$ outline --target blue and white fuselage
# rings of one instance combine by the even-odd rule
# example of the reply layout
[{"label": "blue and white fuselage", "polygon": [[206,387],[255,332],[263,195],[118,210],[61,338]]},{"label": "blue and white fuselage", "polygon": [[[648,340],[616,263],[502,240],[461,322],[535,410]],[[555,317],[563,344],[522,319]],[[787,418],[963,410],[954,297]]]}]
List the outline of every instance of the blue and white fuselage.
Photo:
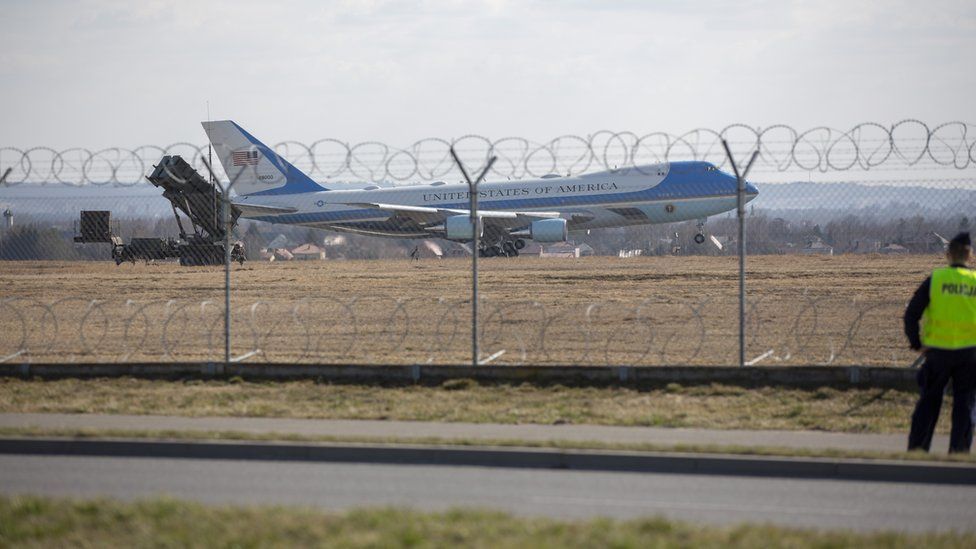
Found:
[{"label": "blue and white fuselage", "polygon": [[[737,180],[708,162],[691,161],[656,164],[568,177],[548,176],[538,179],[483,183],[478,186],[478,210],[483,226],[483,238],[488,246],[500,246],[525,237],[547,242],[564,240],[568,231],[697,220],[737,208]],[[203,124],[238,195],[234,202],[244,217],[264,221],[394,237],[418,238],[434,236],[462,241],[471,239],[469,187],[465,184],[437,183],[348,190],[330,190],[319,185],[234,123],[225,121]],[[747,183],[746,200],[754,199],[759,190]]]}]

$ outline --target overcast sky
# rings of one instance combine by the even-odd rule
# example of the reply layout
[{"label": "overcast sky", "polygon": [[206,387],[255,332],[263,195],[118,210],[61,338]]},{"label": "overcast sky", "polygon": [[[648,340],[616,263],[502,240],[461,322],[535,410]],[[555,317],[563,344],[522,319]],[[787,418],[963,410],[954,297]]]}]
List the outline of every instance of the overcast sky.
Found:
[{"label": "overcast sky", "polygon": [[541,140],[564,134],[587,134],[601,129],[676,132],[740,122],[756,127],[782,123],[804,128],[821,125],[845,128],[864,120],[889,124],[908,117],[934,123],[956,120],[975,122],[976,3],[971,0],[901,1],[504,1],[229,1],[183,2],[108,0],[57,2],[8,0],[0,4],[3,25],[0,34],[0,146],[102,147],[206,141],[199,122],[207,117],[207,100],[214,119],[231,118],[267,142],[331,137],[350,142],[378,140],[402,147],[428,135],[449,138],[471,133],[497,137],[516,135]]}]

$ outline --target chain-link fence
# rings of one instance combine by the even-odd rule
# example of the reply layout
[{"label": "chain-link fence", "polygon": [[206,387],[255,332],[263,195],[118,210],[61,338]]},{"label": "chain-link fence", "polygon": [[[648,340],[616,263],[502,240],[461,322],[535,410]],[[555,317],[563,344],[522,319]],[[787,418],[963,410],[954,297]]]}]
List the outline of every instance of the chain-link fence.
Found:
[{"label": "chain-link fence", "polygon": [[[221,193],[212,191],[207,163],[214,167],[218,192],[229,178],[204,145],[180,144],[102,150],[0,147],[0,209],[5,213],[0,242],[0,361],[44,362],[223,361],[225,317],[230,319],[230,360],[280,363],[399,364],[468,362],[471,346],[470,249],[402,212],[357,227],[356,233],[323,230],[338,221],[234,210],[229,315],[224,300]],[[930,124],[908,119],[894,124],[863,123],[847,129],[730,126],[721,130],[698,129],[680,134],[611,132],[559,137],[539,143],[521,138],[426,138],[405,147],[324,139],[311,143],[281,142],[270,149],[329,191],[384,190],[392,203],[408,205],[414,184],[422,184],[434,194],[463,180],[449,154],[452,146],[472,173],[498,157],[485,179],[490,182],[543,182],[557,187],[603,171],[637,179],[662,175],[662,164],[701,161],[731,173],[720,140],[727,139],[738,162],[759,150],[749,181],[760,191],[747,209],[748,278],[746,357],[750,364],[909,365],[913,359],[902,334],[901,313],[912,290],[941,259],[945,239],[971,226],[976,197],[976,126],[960,122]],[[569,242],[528,243],[515,257],[487,258],[481,262],[480,341],[482,361],[502,365],[722,365],[739,363],[735,200],[708,215],[701,244],[695,215],[666,217],[715,194],[687,178],[690,194],[639,205],[611,204],[617,225],[569,233]],[[164,188],[148,180],[164,156],[181,156],[199,176],[190,205],[163,198]],[[546,203],[570,222],[590,214],[576,194]],[[98,218],[99,238],[86,238],[81,211],[111,212]],[[406,239],[380,238],[372,233],[406,233]],[[485,210],[509,197],[488,197]],[[261,203],[283,208],[280,198]]]}]

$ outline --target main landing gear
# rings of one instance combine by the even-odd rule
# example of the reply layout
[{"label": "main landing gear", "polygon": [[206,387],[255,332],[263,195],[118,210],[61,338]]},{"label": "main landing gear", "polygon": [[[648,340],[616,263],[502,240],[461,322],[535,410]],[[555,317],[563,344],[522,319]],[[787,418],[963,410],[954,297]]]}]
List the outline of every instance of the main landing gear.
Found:
[{"label": "main landing gear", "polygon": [[526,242],[522,239],[517,239],[513,241],[505,241],[498,244],[482,247],[479,251],[479,257],[496,257],[500,256],[507,257],[517,257],[520,250],[526,246]]},{"label": "main landing gear", "polygon": [[702,218],[697,220],[696,224],[698,233],[694,237],[695,243],[699,244],[703,244],[705,241],[705,232],[704,228],[707,220],[706,218]]}]

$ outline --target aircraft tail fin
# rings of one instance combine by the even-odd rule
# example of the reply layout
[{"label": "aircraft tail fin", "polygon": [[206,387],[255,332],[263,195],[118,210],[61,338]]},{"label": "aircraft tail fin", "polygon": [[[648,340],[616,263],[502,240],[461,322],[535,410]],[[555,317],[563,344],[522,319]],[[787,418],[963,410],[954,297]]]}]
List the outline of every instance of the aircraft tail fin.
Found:
[{"label": "aircraft tail fin", "polygon": [[308,176],[254,137],[234,122],[229,120],[202,122],[203,127],[229,179],[233,183],[232,188],[240,195],[271,195],[294,194],[329,190],[314,181]]}]

